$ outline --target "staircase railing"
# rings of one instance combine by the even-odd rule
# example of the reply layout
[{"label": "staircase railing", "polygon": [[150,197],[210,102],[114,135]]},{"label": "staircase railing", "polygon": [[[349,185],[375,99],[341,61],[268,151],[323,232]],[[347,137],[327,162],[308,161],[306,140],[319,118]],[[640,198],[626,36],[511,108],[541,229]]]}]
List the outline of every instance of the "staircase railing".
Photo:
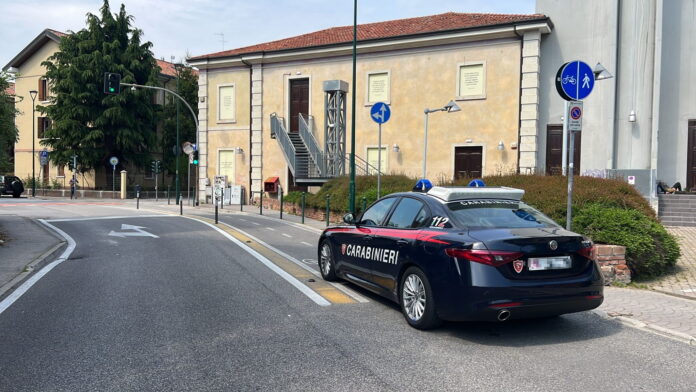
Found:
[{"label": "staircase railing", "polygon": [[319,177],[323,177],[325,172],[325,164],[324,153],[320,148],[313,134],[312,135],[310,124],[312,124],[313,120],[312,116],[309,116],[309,125],[300,112],[298,116],[299,122],[299,133],[306,147],[313,162],[314,170],[310,170],[310,175],[315,174]]},{"label": "staircase railing", "polygon": [[289,137],[284,125],[284,118],[277,116],[275,112],[270,115],[272,135],[274,134],[280,145],[293,176],[295,175],[295,169],[297,165],[296,156],[296,150]]},{"label": "staircase railing", "polygon": [[[376,167],[357,155],[355,156],[356,175],[375,175],[379,172]],[[350,154],[346,152],[345,160],[346,158],[346,168],[350,167],[349,166],[350,158]],[[382,172],[380,173],[383,175],[386,173]]]}]

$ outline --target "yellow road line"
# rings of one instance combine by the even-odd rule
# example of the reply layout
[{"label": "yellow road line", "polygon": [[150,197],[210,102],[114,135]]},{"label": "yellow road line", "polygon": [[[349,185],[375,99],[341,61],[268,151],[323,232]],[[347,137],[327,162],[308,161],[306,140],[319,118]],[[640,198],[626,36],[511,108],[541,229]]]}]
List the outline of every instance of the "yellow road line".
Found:
[{"label": "yellow road line", "polygon": [[[218,225],[217,227],[232,236],[241,241],[268,259],[280,268],[297,279],[309,288],[333,304],[350,304],[358,302],[340,290],[329,284],[329,283],[317,278],[313,274],[277,253],[267,248],[243,234],[225,225]],[[214,220],[198,216],[189,216],[187,217],[211,224],[215,224]]]}]

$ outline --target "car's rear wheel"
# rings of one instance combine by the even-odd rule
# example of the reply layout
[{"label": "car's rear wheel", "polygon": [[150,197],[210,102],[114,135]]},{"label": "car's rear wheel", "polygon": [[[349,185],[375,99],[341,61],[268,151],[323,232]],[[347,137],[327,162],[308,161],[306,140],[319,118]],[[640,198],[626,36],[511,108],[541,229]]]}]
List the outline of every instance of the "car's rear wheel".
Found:
[{"label": "car's rear wheel", "polygon": [[21,193],[14,193],[12,194],[13,198],[19,198],[21,195]]},{"label": "car's rear wheel", "polygon": [[400,287],[400,302],[403,314],[406,320],[412,327],[423,330],[434,328],[441,324],[441,321],[437,315],[435,309],[435,304],[430,284],[424,273],[418,267],[409,267],[402,276]]},{"label": "car's rear wheel", "polygon": [[335,268],[335,264],[332,251],[331,246],[328,240],[324,240],[320,246],[319,257],[319,266],[320,272],[324,280],[329,281],[333,281],[337,280]]}]

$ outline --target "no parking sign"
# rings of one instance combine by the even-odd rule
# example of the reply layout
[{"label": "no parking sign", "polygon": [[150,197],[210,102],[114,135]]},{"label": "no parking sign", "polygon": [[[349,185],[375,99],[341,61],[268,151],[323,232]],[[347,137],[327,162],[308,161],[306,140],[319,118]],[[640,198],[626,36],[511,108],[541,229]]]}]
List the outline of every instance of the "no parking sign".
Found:
[{"label": "no parking sign", "polygon": [[574,101],[569,103],[569,109],[567,114],[568,118],[568,131],[581,131],[582,126],[583,104],[581,101]]}]

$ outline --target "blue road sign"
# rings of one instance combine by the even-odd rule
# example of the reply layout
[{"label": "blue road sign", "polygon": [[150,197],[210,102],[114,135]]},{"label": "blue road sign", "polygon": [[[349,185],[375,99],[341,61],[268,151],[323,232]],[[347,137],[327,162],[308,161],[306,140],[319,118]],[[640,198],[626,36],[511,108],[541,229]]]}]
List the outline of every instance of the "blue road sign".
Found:
[{"label": "blue road sign", "polygon": [[381,124],[385,123],[389,120],[391,113],[390,109],[388,105],[382,102],[378,102],[372,105],[370,115],[371,113],[371,117],[376,123]]},{"label": "blue road sign", "polygon": [[573,61],[565,64],[558,70],[556,81],[556,86],[559,93],[564,100],[571,100],[580,101],[587,97],[591,92],[594,86],[595,80],[592,68],[587,64],[581,61]]},{"label": "blue road sign", "polygon": [[42,150],[40,153],[40,157],[43,158],[48,158],[49,154],[50,153],[46,150]]}]

